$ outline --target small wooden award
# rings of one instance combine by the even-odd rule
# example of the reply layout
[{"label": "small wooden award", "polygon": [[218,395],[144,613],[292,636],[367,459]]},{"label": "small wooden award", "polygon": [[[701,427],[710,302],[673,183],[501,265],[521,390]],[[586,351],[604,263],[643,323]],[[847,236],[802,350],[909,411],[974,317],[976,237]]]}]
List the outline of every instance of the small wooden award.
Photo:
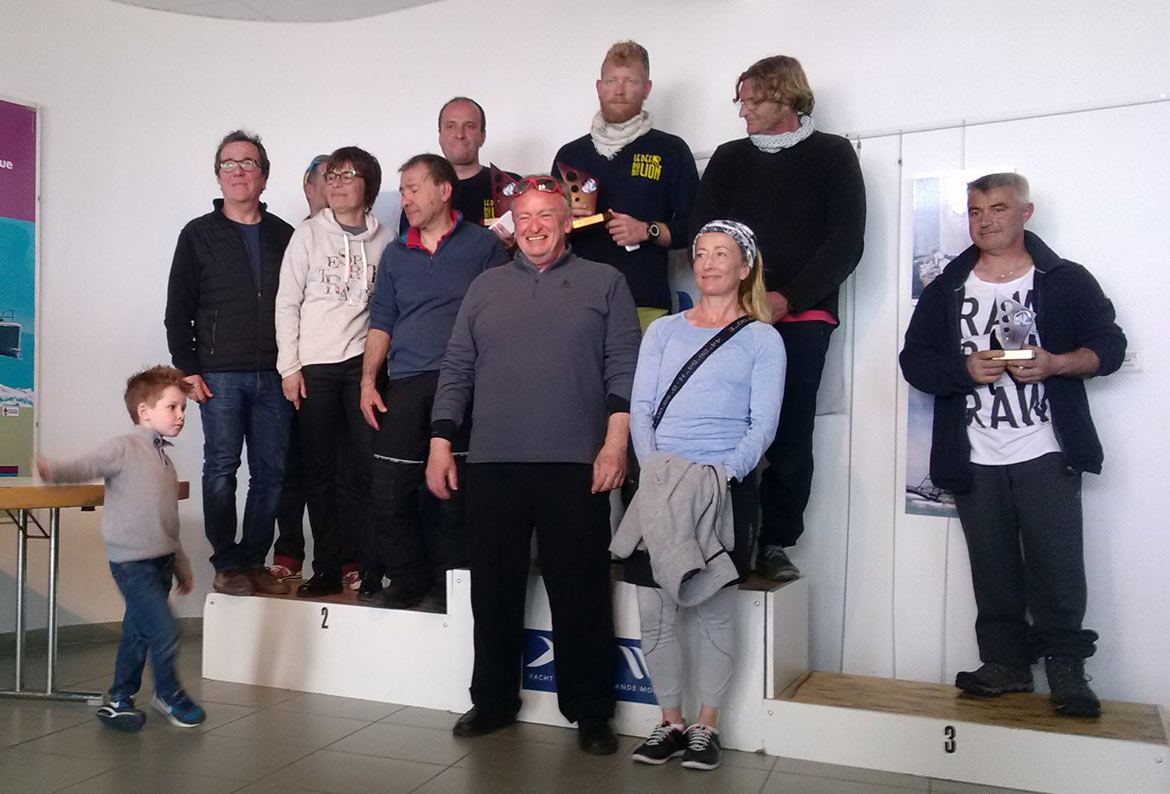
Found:
[{"label": "small wooden award", "polygon": [[573,218],[572,224],[573,230],[605,222],[611,219],[612,215],[608,212],[596,213],[599,185],[596,178],[566,163],[558,162],[556,166],[561,180],[568,190]]}]

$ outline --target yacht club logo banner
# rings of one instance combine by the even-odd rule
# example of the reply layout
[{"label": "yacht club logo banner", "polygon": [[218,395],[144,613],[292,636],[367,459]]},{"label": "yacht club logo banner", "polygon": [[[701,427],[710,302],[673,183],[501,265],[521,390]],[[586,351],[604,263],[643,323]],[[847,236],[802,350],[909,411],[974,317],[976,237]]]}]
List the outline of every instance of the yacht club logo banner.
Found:
[{"label": "yacht club logo banner", "polygon": [[31,476],[35,428],[34,355],[36,210],[37,206],[37,110],[33,107],[0,99],[0,477]]}]

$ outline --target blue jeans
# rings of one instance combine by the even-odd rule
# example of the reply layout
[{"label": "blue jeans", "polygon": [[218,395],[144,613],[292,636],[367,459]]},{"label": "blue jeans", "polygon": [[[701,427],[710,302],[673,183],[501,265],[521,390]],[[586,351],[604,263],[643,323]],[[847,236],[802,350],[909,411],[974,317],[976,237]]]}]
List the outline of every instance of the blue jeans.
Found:
[{"label": "blue jeans", "polygon": [[114,682],[110,690],[110,701],[128,699],[139,691],[148,650],[152,661],[156,693],[165,699],[179,691],[180,685],[174,672],[179,643],[179,628],[167,602],[173,579],[174,555],[167,555],[159,558],[119,563],[111,561],[109,567],[126,605],[115,665]]},{"label": "blue jeans", "polygon": [[[273,541],[275,517],[280,500],[293,408],[283,395],[280,375],[272,371],[203,373],[203,378],[213,396],[200,406],[204,436],[203,501],[205,532],[213,551],[210,561],[217,572],[242,571],[263,566]],[[242,538],[237,544],[236,477],[245,440],[250,477],[243,519]]]}]

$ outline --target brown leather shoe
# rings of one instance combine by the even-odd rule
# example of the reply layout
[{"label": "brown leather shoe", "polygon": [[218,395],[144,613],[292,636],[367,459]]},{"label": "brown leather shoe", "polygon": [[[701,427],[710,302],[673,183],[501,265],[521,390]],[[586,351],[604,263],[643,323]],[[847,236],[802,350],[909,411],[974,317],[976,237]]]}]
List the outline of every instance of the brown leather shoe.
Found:
[{"label": "brown leather shoe", "polygon": [[254,587],[248,576],[240,571],[222,571],[216,573],[213,582],[213,590],[227,595],[242,596],[249,596],[254,594]]},{"label": "brown leather shoe", "polygon": [[290,593],[290,585],[277,579],[264,568],[253,568],[247,572],[247,577],[256,592],[266,594],[276,594],[281,595]]}]

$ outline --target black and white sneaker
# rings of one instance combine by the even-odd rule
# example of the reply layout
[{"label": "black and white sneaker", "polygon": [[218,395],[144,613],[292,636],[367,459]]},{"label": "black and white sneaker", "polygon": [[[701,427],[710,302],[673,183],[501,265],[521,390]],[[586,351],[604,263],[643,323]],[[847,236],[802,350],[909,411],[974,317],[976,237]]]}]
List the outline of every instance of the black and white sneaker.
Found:
[{"label": "black and white sneaker", "polygon": [[146,715],[136,707],[132,696],[120,699],[115,699],[98,708],[96,715],[100,722],[107,726],[120,731],[135,732],[142,728],[146,720]]},{"label": "black and white sneaker", "polygon": [[719,767],[721,762],[721,748],[717,731],[707,726],[694,724],[687,729],[686,736],[687,744],[681,765],[686,768],[704,770],[713,770]]},{"label": "black and white sneaker", "polygon": [[632,757],[635,762],[657,765],[661,765],[674,758],[684,755],[687,745],[686,733],[668,722],[664,722],[655,728],[646,740],[633,752]]}]

